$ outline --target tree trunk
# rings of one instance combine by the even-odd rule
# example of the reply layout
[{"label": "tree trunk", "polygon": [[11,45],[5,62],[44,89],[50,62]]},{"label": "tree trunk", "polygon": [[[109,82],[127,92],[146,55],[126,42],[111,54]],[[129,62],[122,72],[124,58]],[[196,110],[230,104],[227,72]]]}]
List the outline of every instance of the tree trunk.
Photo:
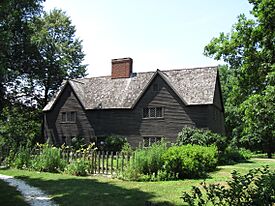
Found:
[{"label": "tree trunk", "polygon": [[271,136],[267,136],[268,140],[267,151],[268,158],[272,158],[272,154],[274,151],[274,144],[273,137]]}]

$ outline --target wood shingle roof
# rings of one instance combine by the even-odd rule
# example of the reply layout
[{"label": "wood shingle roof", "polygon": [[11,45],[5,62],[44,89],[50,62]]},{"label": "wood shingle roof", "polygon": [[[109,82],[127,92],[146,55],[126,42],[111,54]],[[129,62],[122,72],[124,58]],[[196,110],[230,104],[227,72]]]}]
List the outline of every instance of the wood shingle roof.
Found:
[{"label": "wood shingle roof", "polygon": [[205,67],[201,68],[171,70],[151,72],[133,73],[130,78],[124,78],[112,79],[111,76],[96,77],[72,80],[69,80],[62,85],[60,89],[42,111],[49,111],[53,106],[62,92],[63,88],[68,84],[71,86],[82,105],[85,109],[128,109],[133,108],[135,104],[145,91],[155,76],[160,75],[166,82],[187,105],[196,105],[213,104],[217,74],[217,67]]}]

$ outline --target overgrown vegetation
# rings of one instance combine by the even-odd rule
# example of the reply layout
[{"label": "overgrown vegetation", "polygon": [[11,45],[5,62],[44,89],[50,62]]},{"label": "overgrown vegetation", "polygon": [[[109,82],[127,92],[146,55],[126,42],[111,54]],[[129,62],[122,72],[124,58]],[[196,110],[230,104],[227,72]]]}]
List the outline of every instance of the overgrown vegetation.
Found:
[{"label": "overgrown vegetation", "polygon": [[171,147],[165,152],[163,156],[164,164],[164,168],[166,172],[170,174],[175,179],[196,178],[201,177],[205,177],[206,173],[212,171],[216,168],[217,164],[217,148],[214,146],[208,146],[210,147],[195,145],[185,145],[181,146],[175,146]]},{"label": "overgrown vegetation", "polygon": [[167,146],[166,148],[166,143],[162,141],[162,142],[152,144],[150,147],[146,148],[140,148],[134,152],[134,157],[133,155],[132,163],[127,167],[125,171],[122,172],[122,179],[133,180],[145,181],[152,180],[157,180],[159,177],[160,172],[164,163],[163,158],[163,154],[165,153]]},{"label": "overgrown vegetation", "polygon": [[61,156],[61,149],[56,147],[51,146],[47,144],[43,144],[45,145],[40,145],[41,149],[41,153],[37,155],[36,154],[31,162],[31,164],[32,168],[37,171],[50,172],[59,172],[64,171],[64,169],[66,166],[66,162]]},{"label": "overgrown vegetation", "polygon": [[178,146],[190,144],[195,145],[209,146],[214,145],[216,146],[219,152],[223,152],[227,146],[228,145],[228,141],[226,137],[216,133],[214,133],[209,130],[204,130],[196,128],[184,127],[181,132],[179,132],[177,137],[176,144]]},{"label": "overgrown vegetation", "polygon": [[216,168],[217,164],[217,148],[214,146],[208,146],[210,147],[195,145],[191,145],[173,146],[167,149],[165,141],[158,143],[153,143],[150,147],[146,148],[142,148],[135,151],[133,159],[130,165],[122,172],[121,177],[128,180],[147,181],[172,180],[189,178],[193,178],[204,177],[206,173],[212,171]]},{"label": "overgrown vegetation", "polygon": [[263,167],[265,168],[251,169],[247,174],[241,175],[239,172],[235,171],[232,172],[232,180],[227,181],[227,185],[215,184],[211,184],[207,185],[205,182],[201,183],[201,187],[193,186],[191,194],[186,192],[183,193],[182,198],[184,202],[191,206],[202,205],[216,205],[245,206],[249,205],[262,206],[269,206],[275,204],[275,171],[270,170],[268,167]]},{"label": "overgrown vegetation", "polygon": [[182,129],[182,131],[178,134],[177,138],[176,145],[188,145],[186,144],[198,145],[207,146],[214,145],[217,147],[218,151],[218,163],[221,164],[232,164],[250,159],[252,156],[252,152],[246,149],[242,148],[238,148],[234,143],[230,142],[229,141],[227,137],[216,133],[214,133],[208,130],[204,130],[195,128],[189,128],[187,127]]},{"label": "overgrown vegetation", "polygon": [[83,158],[79,158],[69,163],[65,169],[65,173],[77,176],[87,176],[89,174],[89,170],[91,166],[91,162]]},{"label": "overgrown vegetation", "polygon": [[109,151],[118,152],[122,150],[123,146],[127,143],[127,139],[125,137],[117,135],[110,135],[112,136],[103,137],[98,140],[98,145],[97,145],[100,150],[105,151]]},{"label": "overgrown vegetation", "polygon": [[[6,165],[14,168],[23,169],[33,170],[38,171],[60,173],[64,172],[70,174],[80,176],[84,176],[89,174],[92,168],[91,163],[88,159],[89,153],[96,149],[93,144],[86,145],[77,150],[72,148],[66,147],[64,145],[60,148],[55,147],[47,144],[37,144],[35,148],[31,151],[30,147],[24,146],[19,147],[19,150],[16,152],[11,151],[6,159]],[[78,157],[71,160],[67,150],[68,150]]]}]

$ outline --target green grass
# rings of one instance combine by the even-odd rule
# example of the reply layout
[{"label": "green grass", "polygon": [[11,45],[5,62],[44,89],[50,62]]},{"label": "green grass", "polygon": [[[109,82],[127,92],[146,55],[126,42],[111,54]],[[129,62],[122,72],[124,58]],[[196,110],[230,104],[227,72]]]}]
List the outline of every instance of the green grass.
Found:
[{"label": "green grass", "polygon": [[[122,181],[117,179],[113,179],[100,176],[86,177],[78,177],[67,175],[47,173],[38,173],[38,172],[10,169],[8,170],[0,170],[0,173],[10,175],[24,180],[32,185],[40,188],[48,193],[53,199],[57,203],[61,205],[107,205],[145,205],[146,201],[156,202],[162,205],[181,205],[182,203],[180,197],[183,191],[189,191],[193,185],[200,185],[198,184],[204,180],[201,179],[191,180],[151,182],[144,182]],[[206,180],[207,183],[222,183],[230,179],[232,170],[237,170],[244,174],[251,169],[260,167],[265,165],[269,165],[270,169],[275,170],[275,159],[252,159],[250,162],[218,167],[217,171],[210,173],[209,177]]]},{"label": "green grass", "polygon": [[0,205],[11,206],[26,206],[30,205],[28,204],[24,201],[24,199],[21,195],[19,191],[17,191],[14,187],[7,185],[9,184],[1,180],[0,181]]}]

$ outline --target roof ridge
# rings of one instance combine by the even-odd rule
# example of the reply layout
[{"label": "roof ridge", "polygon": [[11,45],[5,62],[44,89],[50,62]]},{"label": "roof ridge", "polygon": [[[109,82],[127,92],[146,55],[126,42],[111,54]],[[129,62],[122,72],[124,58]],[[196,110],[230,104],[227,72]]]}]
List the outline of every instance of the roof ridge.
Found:
[{"label": "roof ridge", "polygon": [[[136,72],[132,72],[138,74],[150,73],[154,73],[158,70],[162,72],[177,71],[186,70],[201,69],[217,68],[218,66],[218,65],[216,66],[211,66],[195,67],[186,68],[174,69],[167,69],[161,70],[163,69],[157,69],[154,71],[148,71]],[[103,76],[88,77],[73,79],[70,80],[76,80],[80,79],[84,80],[89,79],[100,78],[107,77],[111,77],[111,75],[101,75]],[[83,83],[82,81],[81,83]]]},{"label": "roof ridge", "polygon": [[77,79],[69,79],[69,81],[73,81],[78,83],[85,84],[85,83],[80,81]]},{"label": "roof ridge", "polygon": [[173,69],[159,70],[162,72],[177,71],[188,70],[203,69],[218,68],[218,66],[206,66],[202,67],[195,67],[185,68],[177,69]]}]

